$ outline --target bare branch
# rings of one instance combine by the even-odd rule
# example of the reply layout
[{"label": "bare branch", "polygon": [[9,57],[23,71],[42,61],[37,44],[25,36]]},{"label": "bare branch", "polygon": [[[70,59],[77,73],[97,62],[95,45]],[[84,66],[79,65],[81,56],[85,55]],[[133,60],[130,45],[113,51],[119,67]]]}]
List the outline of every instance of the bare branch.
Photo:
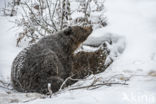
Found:
[{"label": "bare branch", "polygon": [[62,90],[62,89],[66,83],[66,82],[70,80],[74,81],[83,80],[81,79],[74,79],[72,78],[74,75],[71,76],[66,78],[65,80],[60,87],[59,91]]},{"label": "bare branch", "polygon": [[28,4],[25,2],[25,4],[31,12],[33,15],[35,19],[34,19],[36,23],[40,26],[42,26],[40,27],[44,29],[49,33],[51,33],[51,31],[48,31],[50,30],[46,27],[42,25],[37,21],[37,17],[36,16]]},{"label": "bare branch", "polygon": [[91,88],[96,88],[94,87],[98,88],[105,85],[108,86],[115,85],[113,84],[118,85],[129,85],[125,83],[119,83],[115,82],[117,83],[105,83],[92,85],[85,86],[72,88],[68,90],[74,90],[83,89],[88,88],[86,89]]},{"label": "bare branch", "polygon": [[62,3],[62,10],[61,23],[60,30],[64,29],[63,28],[64,16],[65,12],[64,14],[65,6],[65,0],[63,0]]},{"label": "bare branch", "polygon": [[53,23],[53,19],[52,15],[48,1],[49,0],[46,0],[47,5],[48,9],[51,22],[54,27],[55,31],[58,31],[56,27],[54,21]]}]

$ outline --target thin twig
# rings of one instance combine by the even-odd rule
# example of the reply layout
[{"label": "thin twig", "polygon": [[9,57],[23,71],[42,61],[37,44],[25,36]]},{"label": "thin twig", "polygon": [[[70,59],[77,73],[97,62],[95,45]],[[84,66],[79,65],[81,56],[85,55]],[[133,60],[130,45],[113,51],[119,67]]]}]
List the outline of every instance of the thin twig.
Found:
[{"label": "thin twig", "polygon": [[62,90],[63,86],[65,85],[68,80],[77,81],[82,79],[74,79],[72,78],[74,75],[71,76],[66,78],[64,82],[62,84],[59,90],[59,91]]},{"label": "thin twig", "polygon": [[129,85],[125,83],[119,83],[115,82],[117,83],[105,83],[92,85],[85,86],[72,88],[68,90],[73,90],[82,89],[96,87],[100,87],[104,85],[109,86],[114,85],[112,84],[125,85]]},{"label": "thin twig", "polygon": [[61,21],[61,25],[60,30],[64,29],[63,28],[64,18],[64,13],[65,9],[64,11],[65,7],[65,0],[63,0],[62,3],[62,10]]},{"label": "thin twig", "polygon": [[47,5],[49,13],[49,15],[51,22],[54,27],[55,31],[58,31],[54,22],[53,23],[52,15],[48,1],[49,0],[46,0]]},{"label": "thin twig", "polygon": [[52,20],[54,17],[54,16],[56,9],[58,2],[58,0],[57,0],[55,4],[52,16]]},{"label": "thin twig", "polygon": [[0,87],[8,90],[13,90],[11,88],[7,88],[10,86],[10,83],[7,83],[1,80],[0,79],[0,83],[3,85],[0,85]]},{"label": "thin twig", "polygon": [[66,83],[71,77],[71,76],[65,79],[65,80],[60,87],[59,91],[62,90],[63,87]]},{"label": "thin twig", "polygon": [[45,28],[47,27],[42,25],[38,22],[36,16],[32,10],[26,2],[25,3],[25,4],[31,12],[33,15],[35,19],[35,22],[40,26],[42,27],[40,28],[42,28],[48,32],[51,33],[48,28]]},{"label": "thin twig", "polygon": [[22,102],[25,103],[36,100],[37,99],[39,98],[37,97],[24,101]]}]

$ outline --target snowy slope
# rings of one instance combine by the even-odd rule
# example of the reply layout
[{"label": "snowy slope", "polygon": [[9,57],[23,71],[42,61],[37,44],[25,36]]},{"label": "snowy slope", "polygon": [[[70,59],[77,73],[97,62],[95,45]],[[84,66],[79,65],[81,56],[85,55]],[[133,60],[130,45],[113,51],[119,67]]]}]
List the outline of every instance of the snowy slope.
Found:
[{"label": "snowy slope", "polygon": [[[106,8],[106,14],[109,23],[107,27],[102,29],[97,30],[93,32],[92,36],[98,37],[103,36],[103,34],[107,32],[110,33],[115,33],[120,35],[126,39],[126,46],[125,50],[115,61],[105,72],[95,76],[91,76],[88,78],[79,82],[74,86],[79,85],[83,86],[91,84],[93,80],[99,78],[99,82],[107,81],[112,82],[125,82],[129,85],[121,85],[103,86],[99,88],[93,90],[85,88],[86,89],[81,89],[72,91],[68,91],[69,87],[64,91],[63,91],[58,94],[52,96],[52,98],[41,99],[37,96],[37,100],[32,97],[31,101],[26,102],[26,104],[87,104],[156,104],[156,46],[155,48],[156,42],[156,1],[154,0],[106,0],[105,4]],[[7,23],[1,16],[0,21],[0,43],[1,41],[0,47],[1,51],[0,52],[0,75],[5,78],[9,78],[10,68],[11,63],[13,59],[19,51],[20,49],[15,48],[15,38],[13,34],[17,32],[7,31],[12,24],[4,24]],[[6,101],[6,103],[11,100],[4,100],[4,98],[7,99],[4,95],[11,99],[16,98],[12,96],[14,95],[18,100],[19,98],[20,103],[27,100],[24,93],[23,96],[19,96],[21,93],[12,92],[11,94],[8,94],[3,91],[3,89],[0,89],[0,94],[4,96],[0,96],[0,103]],[[8,36],[5,35],[8,34]]]}]

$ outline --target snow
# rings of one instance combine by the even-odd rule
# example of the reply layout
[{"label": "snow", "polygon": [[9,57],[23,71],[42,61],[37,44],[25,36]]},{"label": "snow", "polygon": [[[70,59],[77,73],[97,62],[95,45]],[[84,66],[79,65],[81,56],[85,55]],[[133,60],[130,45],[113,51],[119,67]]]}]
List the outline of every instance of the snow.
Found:
[{"label": "snow", "polygon": [[0,78],[3,77],[3,80],[9,81],[10,77],[10,70],[13,59],[15,58],[20,49],[18,48],[16,48],[16,39],[15,34],[17,30],[13,30],[12,27],[14,26],[13,23],[7,21],[11,21],[5,17],[0,17],[0,32],[1,30],[0,35],[0,50],[1,48],[0,55]]},{"label": "snow", "polygon": [[[156,7],[156,0],[106,0],[105,4],[106,12],[106,16],[108,20],[108,26],[104,28],[96,30],[92,33],[91,37],[97,37],[95,38],[102,37],[106,33],[118,34],[120,38],[124,39],[126,42],[126,46],[124,51],[120,55],[106,71],[97,75],[89,77],[79,82],[72,86],[72,87],[80,85],[81,86],[90,85],[95,78],[99,78],[98,84],[101,81],[107,81],[111,78],[110,83],[115,81],[120,82],[125,82],[129,85],[121,85],[103,86],[99,88],[93,90],[89,89],[85,89],[73,90],[69,91],[70,87],[61,92],[57,94],[52,96],[52,98],[46,98],[38,97],[38,95],[34,94],[30,97],[32,100],[24,103],[27,104],[72,104],[96,104],[94,103],[101,104],[156,104],[156,62],[155,64],[156,58],[156,46],[155,48],[156,40],[156,11],[155,13]],[[0,52],[0,79],[8,81],[10,78],[10,71],[11,63],[14,58],[21,49],[16,47],[15,36],[16,31],[8,30],[12,25],[12,23],[8,23],[5,17],[0,17],[0,43],[1,41],[0,47],[1,51]],[[8,103],[10,100],[15,98],[20,99],[19,102],[21,103],[29,99],[26,95],[16,92],[11,92],[11,94],[7,94],[4,89],[0,88],[0,102]]]},{"label": "snow", "polygon": [[[154,23],[153,22],[149,20],[155,20],[155,19],[156,13],[154,12],[156,4],[154,0],[151,0],[147,2],[146,0],[142,1],[137,0],[126,0],[125,2],[121,0],[117,1],[113,1],[115,5],[113,7],[111,3],[109,5],[109,2],[106,2],[107,8],[110,8],[108,12],[107,12],[109,20],[111,23],[107,28],[108,30],[125,36],[126,38],[126,49],[124,53],[120,58],[120,59],[115,62],[114,65],[114,69],[112,70],[116,70],[119,68],[120,72],[121,71],[121,67],[122,65],[122,70],[127,69],[127,65],[129,69],[130,70],[134,70],[141,69],[144,71],[155,70],[153,69],[156,65],[151,59],[152,56],[151,55],[155,53],[155,47],[154,49],[155,41],[155,33],[153,30],[153,26],[150,25]],[[112,11],[117,8],[116,6],[119,6],[118,7],[118,11]]]}]

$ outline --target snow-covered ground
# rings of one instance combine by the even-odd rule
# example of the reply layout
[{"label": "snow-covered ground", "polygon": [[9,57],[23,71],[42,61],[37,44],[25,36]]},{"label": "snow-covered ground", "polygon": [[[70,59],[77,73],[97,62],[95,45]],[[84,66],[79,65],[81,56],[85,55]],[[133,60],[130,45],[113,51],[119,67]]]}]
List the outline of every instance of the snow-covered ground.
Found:
[{"label": "snow-covered ground", "polygon": [[11,21],[9,20],[11,19],[7,20],[9,19],[6,17],[0,17],[0,78],[3,77],[3,80],[4,78],[7,82],[10,78],[10,70],[13,59],[15,58],[20,49],[18,48],[16,48],[16,38],[15,36],[16,30],[14,30],[12,29],[14,25],[13,24],[13,23],[7,21]]},{"label": "snow-covered ground", "polygon": [[[91,76],[86,79],[79,82],[75,85],[89,85],[94,79],[98,79],[98,83],[102,81],[121,82],[125,82],[129,85],[121,85],[103,86],[99,88],[93,90],[89,89],[82,89],[69,91],[68,88],[64,91],[60,92],[60,94],[53,95],[52,98],[47,98],[43,99],[40,95],[32,94],[34,95],[20,94],[22,93],[4,91],[4,89],[0,89],[0,103],[15,102],[30,104],[80,104],[78,103],[85,104],[156,104],[156,46],[155,48],[156,42],[156,0],[106,0],[105,5],[106,11],[106,15],[108,19],[108,27],[104,28],[94,31],[92,35],[97,37],[101,36],[106,32],[118,34],[125,37],[126,45],[125,51],[117,58],[114,62],[106,71],[95,76]],[[16,48],[16,39],[15,35],[16,31],[9,30],[13,25],[7,22],[6,17],[0,17],[0,50],[1,48],[0,55],[0,79],[6,80],[4,81],[9,81],[10,77],[10,71],[11,63],[16,55],[21,49]]]}]

